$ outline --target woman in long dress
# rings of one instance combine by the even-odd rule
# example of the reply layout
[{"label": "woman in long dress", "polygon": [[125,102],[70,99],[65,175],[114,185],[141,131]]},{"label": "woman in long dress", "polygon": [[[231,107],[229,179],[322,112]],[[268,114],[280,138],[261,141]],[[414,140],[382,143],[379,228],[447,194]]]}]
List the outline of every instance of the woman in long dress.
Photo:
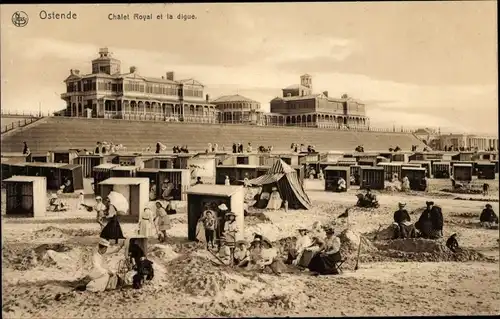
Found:
[{"label": "woman in long dress", "polygon": [[[106,207],[105,216],[107,220],[107,224],[101,231],[100,237],[109,240],[114,240],[117,245],[119,239],[125,239],[120,224],[118,220],[118,214],[119,212],[116,206],[116,203],[112,202],[112,198],[108,196],[104,203]],[[125,213],[123,210],[121,213]]]},{"label": "woman in long dress", "polygon": [[282,204],[282,200],[279,193],[277,188],[273,186],[272,190],[267,207],[267,209],[276,210],[281,208]]},{"label": "woman in long dress", "polygon": [[141,217],[139,221],[138,228],[138,234],[145,237],[151,237],[153,234],[151,222],[152,213],[150,209],[149,208],[145,208]]},{"label": "woman in long dress", "polygon": [[227,221],[225,222],[224,227],[223,236],[225,240],[227,246],[231,248],[232,252],[234,250],[236,243],[236,238],[239,231],[236,220],[236,215],[231,212],[226,214]]},{"label": "woman in long dress", "polygon": [[165,242],[167,237],[167,235],[166,231],[171,228],[170,218],[169,217],[165,209],[162,205],[160,201],[156,202],[156,217],[154,218],[154,222],[157,222],[158,231],[160,232],[159,237],[160,242]]},{"label": "woman in long dress", "polygon": [[341,244],[340,239],[334,235],[334,229],[326,229],[326,237],[320,251],[313,258],[310,262],[308,267],[310,271],[315,272],[321,275],[339,274],[338,270],[335,264],[341,260],[340,252],[340,248]]}]

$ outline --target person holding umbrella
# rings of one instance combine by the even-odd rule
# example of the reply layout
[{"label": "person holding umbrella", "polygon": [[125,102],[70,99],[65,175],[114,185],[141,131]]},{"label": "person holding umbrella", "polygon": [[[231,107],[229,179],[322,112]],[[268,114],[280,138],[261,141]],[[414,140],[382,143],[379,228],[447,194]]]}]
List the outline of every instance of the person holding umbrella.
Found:
[{"label": "person holding umbrella", "polygon": [[114,239],[117,245],[119,239],[125,239],[118,218],[119,213],[125,214],[128,210],[128,203],[124,196],[120,193],[113,191],[112,190],[106,199],[105,198],[104,205],[107,207],[104,214],[107,221],[106,225],[101,232],[100,237],[105,239],[109,241]]}]

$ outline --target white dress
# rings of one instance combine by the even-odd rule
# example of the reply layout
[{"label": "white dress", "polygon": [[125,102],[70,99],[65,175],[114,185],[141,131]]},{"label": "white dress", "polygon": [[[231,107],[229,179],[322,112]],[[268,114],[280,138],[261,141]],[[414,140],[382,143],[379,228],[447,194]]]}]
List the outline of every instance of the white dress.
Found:
[{"label": "white dress", "polygon": [[151,220],[151,215],[149,211],[145,211],[141,217],[139,221],[139,229],[138,234],[142,236],[148,237],[152,237],[153,236],[153,232]]},{"label": "white dress", "polygon": [[93,268],[89,276],[92,280],[86,285],[86,290],[92,292],[98,292],[105,291],[110,277],[107,269],[104,263],[103,255],[101,255],[97,250],[92,257],[93,264]]},{"label": "white dress", "polygon": [[270,196],[269,201],[267,207],[267,209],[276,210],[281,208],[282,204],[282,200],[278,191],[273,191]]}]

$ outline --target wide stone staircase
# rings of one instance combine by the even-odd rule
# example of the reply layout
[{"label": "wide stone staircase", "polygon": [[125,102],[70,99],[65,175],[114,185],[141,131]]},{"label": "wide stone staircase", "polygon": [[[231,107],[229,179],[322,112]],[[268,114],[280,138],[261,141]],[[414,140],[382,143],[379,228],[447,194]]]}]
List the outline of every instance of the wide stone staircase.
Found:
[{"label": "wide stone staircase", "polygon": [[317,151],[353,151],[357,145],[363,145],[366,151],[386,151],[391,147],[399,146],[403,150],[411,150],[411,145],[418,145],[418,149],[422,150],[424,146],[412,133],[360,131],[341,131],[329,129],[289,127],[265,127],[242,125],[198,124],[185,123],[134,121],[123,120],[46,117],[33,126],[22,127],[12,133],[2,137],[2,152],[21,152],[25,140],[33,153],[45,152],[50,150],[76,148],[94,150],[97,141],[105,141],[126,146],[128,151],[139,151],[149,146],[154,150],[156,142],[160,141],[170,149],[175,145],[188,145],[190,151],[204,151],[209,143],[217,143],[220,149],[225,146],[226,151],[230,151],[233,142],[242,143],[246,146],[250,141],[255,151],[259,145],[268,146],[274,146],[274,151],[289,151],[292,143],[302,143],[306,145],[314,145]]}]

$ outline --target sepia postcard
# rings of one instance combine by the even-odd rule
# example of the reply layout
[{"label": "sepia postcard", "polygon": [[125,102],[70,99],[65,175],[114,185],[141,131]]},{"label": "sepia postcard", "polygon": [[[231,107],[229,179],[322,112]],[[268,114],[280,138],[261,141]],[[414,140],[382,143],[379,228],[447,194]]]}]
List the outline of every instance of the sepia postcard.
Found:
[{"label": "sepia postcard", "polygon": [[499,234],[497,1],[382,2],[127,4],[0,4],[1,120],[2,318],[112,318],[257,317],[494,315],[500,313]]}]

